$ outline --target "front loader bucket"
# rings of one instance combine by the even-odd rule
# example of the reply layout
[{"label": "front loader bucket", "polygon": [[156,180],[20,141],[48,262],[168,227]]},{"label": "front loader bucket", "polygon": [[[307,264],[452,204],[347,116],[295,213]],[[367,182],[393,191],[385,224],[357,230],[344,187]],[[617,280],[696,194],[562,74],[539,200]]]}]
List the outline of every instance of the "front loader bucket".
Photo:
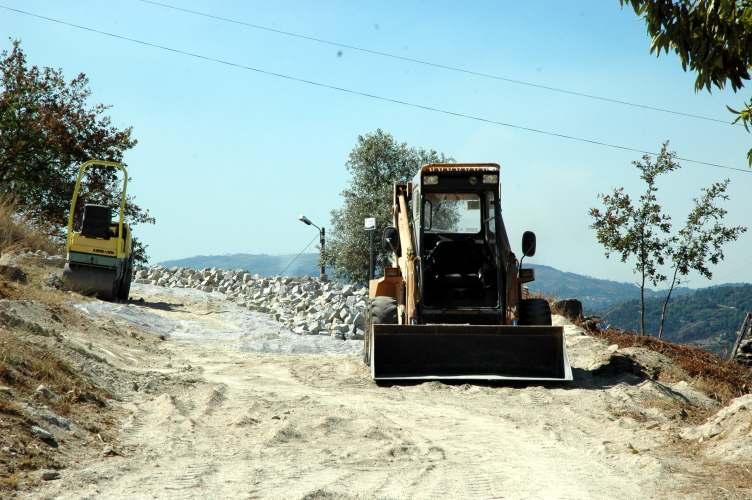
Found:
[{"label": "front loader bucket", "polygon": [[559,326],[489,326],[444,324],[440,325],[409,325],[377,324],[372,327],[372,337],[369,343],[371,375],[375,381],[400,380],[517,380],[562,381],[572,380],[572,374],[565,348],[563,328]]}]

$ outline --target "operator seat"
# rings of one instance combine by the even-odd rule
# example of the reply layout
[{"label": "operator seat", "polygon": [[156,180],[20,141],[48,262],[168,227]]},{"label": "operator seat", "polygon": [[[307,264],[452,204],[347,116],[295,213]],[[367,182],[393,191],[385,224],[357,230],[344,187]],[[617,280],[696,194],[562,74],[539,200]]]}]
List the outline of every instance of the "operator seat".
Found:
[{"label": "operator seat", "polygon": [[427,254],[424,294],[426,304],[430,306],[447,307],[466,305],[467,306],[481,306],[484,302],[484,284],[485,254],[483,245],[469,235],[462,237],[443,238],[435,243],[434,247]]},{"label": "operator seat", "polygon": [[439,284],[448,288],[482,288],[482,282],[480,277],[483,261],[478,245],[471,241],[464,240],[462,241],[442,241],[438,243],[433,255],[435,264],[433,270],[436,279]]},{"label": "operator seat", "polygon": [[111,235],[110,229],[112,218],[111,210],[109,207],[95,204],[86,204],[84,207],[81,234],[87,237],[102,238],[109,239]]}]

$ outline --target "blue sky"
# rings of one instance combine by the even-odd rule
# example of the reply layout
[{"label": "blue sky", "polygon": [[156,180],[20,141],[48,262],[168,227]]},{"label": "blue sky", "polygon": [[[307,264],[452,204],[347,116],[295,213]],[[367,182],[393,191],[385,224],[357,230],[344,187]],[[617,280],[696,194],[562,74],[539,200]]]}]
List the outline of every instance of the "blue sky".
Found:
[{"label": "blue sky", "polygon": [[[297,220],[299,212],[326,226],[348,179],[343,165],[358,135],[380,128],[411,145],[433,148],[466,162],[499,162],[502,166],[503,209],[511,240],[517,245],[523,230],[533,229],[538,234],[538,253],[532,261],[598,277],[634,282],[630,266],[605,258],[589,227],[588,208],[596,204],[596,194],[622,185],[634,193],[640,188],[632,162],[638,155],[390,104],[249,72],[29,18],[0,9],[0,27],[10,38],[20,38],[33,64],[62,67],[69,78],[82,71],[90,77],[95,102],[112,104],[111,115],[118,126],[132,125],[139,143],[126,157],[133,180],[129,191],[158,218],[157,225],[136,228],[155,261],[200,254],[297,252],[315,234]],[[404,2],[286,1],[264,2],[168,0],[182,7],[374,49],[529,81],[727,119],[726,105],[738,106],[750,93],[694,93],[692,74],[684,73],[674,56],[652,57],[642,21],[615,1],[545,2]],[[398,61],[292,38],[168,10],[134,0],[102,1],[2,0],[5,5],[110,32],[293,76],[512,123],[656,151],[666,138],[681,156],[743,168],[752,139],[742,128],[620,106]],[[662,182],[661,197],[678,222],[683,219],[699,189],[715,180],[731,177],[728,222],[750,225],[752,175],[687,164]],[[713,283],[752,281],[752,234],[728,248],[726,262],[716,267]],[[710,283],[694,277],[689,286],[704,286]]]}]

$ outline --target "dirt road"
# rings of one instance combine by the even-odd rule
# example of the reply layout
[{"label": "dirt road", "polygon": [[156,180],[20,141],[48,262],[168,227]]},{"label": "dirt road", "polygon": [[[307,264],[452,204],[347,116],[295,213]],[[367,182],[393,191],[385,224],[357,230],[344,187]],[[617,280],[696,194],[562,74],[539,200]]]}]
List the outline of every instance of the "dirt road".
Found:
[{"label": "dirt road", "polygon": [[711,404],[682,383],[671,387],[640,377],[628,358],[568,324],[567,341],[576,379],[571,385],[535,386],[446,385],[438,383],[384,387],[372,384],[358,356],[359,344],[322,337],[300,337],[280,329],[275,323],[208,294],[135,285],[131,296],[145,298],[145,304],[116,305],[97,302],[82,303],[82,310],[165,337],[162,352],[140,358],[104,349],[111,363],[170,383],[137,388],[125,398],[121,440],[105,458],[64,472],[62,479],[46,484],[41,494],[48,497],[179,498],[661,498],[683,496],[707,498],[742,496],[739,490],[729,490],[722,465],[707,462],[678,438],[685,407]]}]

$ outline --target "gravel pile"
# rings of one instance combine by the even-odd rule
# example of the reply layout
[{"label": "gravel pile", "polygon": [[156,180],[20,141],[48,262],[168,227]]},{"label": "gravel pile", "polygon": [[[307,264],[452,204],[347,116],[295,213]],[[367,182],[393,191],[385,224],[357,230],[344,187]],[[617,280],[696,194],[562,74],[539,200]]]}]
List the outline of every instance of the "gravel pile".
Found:
[{"label": "gravel pile", "polygon": [[213,268],[200,270],[181,268],[150,267],[137,270],[134,279],[136,283],[156,285],[173,288],[191,288],[209,292],[223,293],[227,299],[252,310],[269,314],[294,332],[301,335],[328,335],[343,339],[359,339],[363,338],[367,295],[367,288],[360,286],[321,281],[317,278],[305,277],[300,278],[286,277],[263,278],[242,270],[230,271]]}]

